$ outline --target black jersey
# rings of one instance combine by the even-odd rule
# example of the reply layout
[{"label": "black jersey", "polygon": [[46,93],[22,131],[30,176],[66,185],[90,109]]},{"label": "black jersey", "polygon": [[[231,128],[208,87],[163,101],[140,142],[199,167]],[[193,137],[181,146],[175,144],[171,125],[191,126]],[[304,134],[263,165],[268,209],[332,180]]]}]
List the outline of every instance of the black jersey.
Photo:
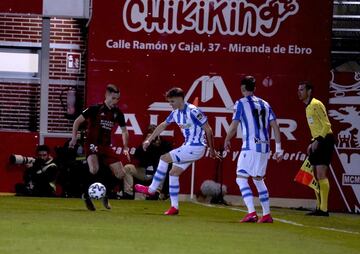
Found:
[{"label": "black jersey", "polygon": [[82,112],[83,117],[88,121],[87,138],[87,143],[91,144],[100,145],[105,145],[107,146],[111,144],[111,134],[114,127],[117,123],[121,127],[126,127],[124,115],[117,107],[109,109],[105,104],[99,104],[97,105],[91,106],[86,109]]}]

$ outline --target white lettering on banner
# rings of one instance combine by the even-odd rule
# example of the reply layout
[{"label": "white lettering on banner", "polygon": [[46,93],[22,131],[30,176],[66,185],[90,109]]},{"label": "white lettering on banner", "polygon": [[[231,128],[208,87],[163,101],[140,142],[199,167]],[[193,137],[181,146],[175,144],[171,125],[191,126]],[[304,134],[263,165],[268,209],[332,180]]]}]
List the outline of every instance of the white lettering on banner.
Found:
[{"label": "white lettering on banner", "polygon": [[[296,152],[285,152],[283,158],[283,160],[288,161],[303,161],[305,160],[307,156],[304,152],[300,151]],[[239,150],[235,151],[232,151],[228,152],[223,150],[222,157],[225,158],[228,156],[230,156],[232,160],[232,161],[236,161],[240,153],[240,151]],[[276,160],[275,153],[272,152],[274,151],[270,151],[269,155],[269,159]],[[209,150],[208,148],[205,154],[205,157],[209,157]]]},{"label": "white lettering on banner", "polygon": [[304,55],[304,54],[308,55],[312,54],[312,49],[310,48],[305,48],[299,47],[296,45],[289,45],[288,52],[290,54]]},{"label": "white lettering on banner", "polygon": [[133,41],[133,49],[150,50],[154,50],[161,51],[159,50],[167,51],[168,49],[168,45],[166,43],[162,43],[158,41],[157,43],[145,43],[138,41],[134,40],[136,41]]},{"label": "white lettering on banner", "polygon": [[195,31],[199,34],[213,34],[218,32],[223,35],[246,35],[254,36],[261,35],[267,37],[271,37],[277,33],[281,25],[288,17],[296,14],[299,9],[299,5],[296,0],[267,0],[264,4],[257,6],[245,0],[172,0],[167,1],[151,0],[126,0],[123,11],[123,21],[126,28],[132,32],[137,32],[143,30],[149,33],[155,31],[159,33],[166,33],[170,34],[174,33],[181,34],[187,31]]},{"label": "white lettering on banner", "polygon": [[[142,131],[141,130],[140,126],[136,118],[135,114],[124,114],[125,119],[126,123],[128,120],[130,123],[130,125],[127,125],[127,129],[130,131],[134,131],[134,134],[137,135],[143,135]],[[121,134],[122,132],[120,127],[119,126],[115,132],[115,134]]]},{"label": "white lettering on banner", "polygon": [[[221,76],[215,76],[211,77],[206,75],[204,75],[195,80],[185,96],[184,100],[188,101],[195,91],[197,87],[201,86],[201,96],[200,98],[202,103],[208,102],[215,97],[214,91],[218,92],[216,95],[220,97],[224,107],[199,107],[203,112],[218,113],[224,113],[233,114],[233,109],[234,103]],[[293,134],[297,127],[296,121],[292,119],[277,119],[280,128],[280,132],[284,134],[288,140],[297,140]],[[225,131],[229,128],[231,121],[231,117],[219,116],[215,116],[215,137],[225,137]],[[153,102],[149,107],[148,111],[171,111],[172,109],[168,103],[164,102]],[[241,138],[241,126],[239,126],[236,136],[237,138]],[[271,139],[274,139],[274,135],[272,131]],[[224,130],[224,133],[221,131]]]},{"label": "white lettering on banner", "polygon": [[351,175],[343,174],[343,179],[342,183],[344,186],[351,185],[360,185],[360,175]]},{"label": "white lettering on banner", "polygon": [[124,40],[120,40],[116,41],[112,40],[107,40],[106,43],[106,47],[109,48],[114,48],[127,49],[131,49],[131,43]]},{"label": "white lettering on banner", "polygon": [[[232,114],[234,102],[232,100],[224,82],[220,76],[202,76],[195,80],[185,96],[185,101],[188,101],[195,91],[198,86],[201,86],[201,102],[207,102],[214,98],[214,91],[216,90],[218,95],[221,99],[225,107],[200,107],[204,112],[217,113],[225,113]],[[297,127],[296,121],[292,119],[277,119],[277,123],[279,124],[280,132],[284,134],[288,140],[297,140],[293,134]],[[220,138],[226,136],[226,131],[229,127],[231,123],[231,117],[221,116],[215,116],[215,137]],[[136,114],[125,114],[125,121],[128,122],[127,127],[128,131],[134,131],[134,135],[143,135],[139,123],[136,118]],[[155,102],[150,105],[148,110],[153,111],[170,111],[172,110],[169,103],[161,102]],[[148,123],[158,125],[158,115],[150,114],[150,119]],[[174,136],[174,131],[164,131],[161,135],[168,136]],[[241,131],[241,126],[239,125],[236,135],[236,138],[242,138]],[[119,126],[114,134],[122,134],[121,129]],[[272,130],[271,134],[271,138],[274,139],[274,134]]]},{"label": "white lettering on banner", "polygon": [[258,46],[253,45],[253,46],[238,44],[231,44],[230,42],[229,47],[229,52],[244,53],[271,53],[271,47],[269,46],[265,46],[265,44]]},{"label": "white lettering on banner", "polygon": [[269,53],[278,54],[301,55],[312,55],[313,49],[294,44],[285,46],[279,44],[272,46],[266,44],[256,45],[249,45],[238,43],[228,43],[224,42],[220,43],[210,42],[207,43],[201,42],[182,41],[177,43],[169,43],[157,41],[158,42],[142,42],[137,40],[127,41],[123,39],[108,39],[106,42],[106,47],[112,49],[138,50],[153,51],[166,51],[172,53],[176,51],[192,54],[197,52],[202,53],[208,52],[213,53],[217,52],[240,53],[238,54],[245,53],[271,54]]}]

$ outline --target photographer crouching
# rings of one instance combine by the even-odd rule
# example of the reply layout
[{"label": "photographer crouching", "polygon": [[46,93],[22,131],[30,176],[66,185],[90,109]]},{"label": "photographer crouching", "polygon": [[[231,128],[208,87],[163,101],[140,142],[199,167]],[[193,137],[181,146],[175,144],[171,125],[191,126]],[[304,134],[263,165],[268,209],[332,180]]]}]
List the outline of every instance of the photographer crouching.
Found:
[{"label": "photographer crouching", "polygon": [[15,185],[16,195],[23,196],[30,196],[51,197],[55,196],[56,187],[55,182],[58,170],[56,165],[50,155],[50,148],[46,145],[39,145],[36,150],[37,158],[26,157],[19,155],[10,155],[10,162],[14,164],[24,164],[26,167],[23,178],[24,183],[19,183]]}]

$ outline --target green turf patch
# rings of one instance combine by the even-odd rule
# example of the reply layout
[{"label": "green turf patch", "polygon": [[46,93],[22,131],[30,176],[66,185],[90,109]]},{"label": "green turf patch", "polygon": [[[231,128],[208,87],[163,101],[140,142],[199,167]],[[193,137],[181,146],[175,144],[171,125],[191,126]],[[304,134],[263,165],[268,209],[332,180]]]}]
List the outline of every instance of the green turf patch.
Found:
[{"label": "green turf patch", "polygon": [[[168,253],[172,254],[185,253],[296,253],[359,253],[360,245],[360,234],[356,234],[360,229],[360,216],[343,214],[333,214],[328,218],[321,218],[304,216],[304,212],[282,209],[273,209],[273,217],[297,223],[305,226],[297,226],[277,221],[273,224],[262,225],[254,224],[238,224],[239,219],[244,216],[243,212],[230,210],[226,208],[206,207],[198,204],[188,203],[180,203],[180,216],[167,217],[161,214],[169,207],[169,202],[157,201],[126,201],[110,200],[114,209],[110,211],[103,209],[100,202],[95,202],[98,209],[94,212],[88,212],[80,199],[5,197],[0,197],[0,253],[49,253],[53,254],[112,253]],[[323,229],[321,227],[350,231],[356,233],[348,233]]]}]

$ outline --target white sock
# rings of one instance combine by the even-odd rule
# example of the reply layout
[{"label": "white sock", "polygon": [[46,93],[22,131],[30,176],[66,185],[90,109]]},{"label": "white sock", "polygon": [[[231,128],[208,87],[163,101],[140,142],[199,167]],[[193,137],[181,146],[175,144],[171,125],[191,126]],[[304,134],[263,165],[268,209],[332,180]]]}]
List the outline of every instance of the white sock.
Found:
[{"label": "white sock", "polygon": [[158,168],[157,169],[155,173],[151,184],[149,187],[149,192],[153,193],[157,190],[159,186],[163,181],[166,176],[168,169],[168,163],[162,160],[159,160]]},{"label": "white sock", "polygon": [[179,206],[178,196],[180,188],[179,187],[179,176],[171,176],[170,174],[169,181],[169,191],[171,202],[171,206],[176,208],[177,210]]},{"label": "white sock", "polygon": [[247,206],[248,212],[249,213],[255,212],[255,209],[253,199],[253,194],[251,189],[248,183],[248,178],[246,178],[238,177],[237,179],[236,177],[236,182],[238,185],[244,201],[245,205]]},{"label": "white sock", "polygon": [[269,195],[268,190],[263,179],[261,180],[254,180],[253,178],[253,181],[257,189],[259,194],[259,198],[263,211],[263,215],[271,214],[270,213],[270,208]]}]

